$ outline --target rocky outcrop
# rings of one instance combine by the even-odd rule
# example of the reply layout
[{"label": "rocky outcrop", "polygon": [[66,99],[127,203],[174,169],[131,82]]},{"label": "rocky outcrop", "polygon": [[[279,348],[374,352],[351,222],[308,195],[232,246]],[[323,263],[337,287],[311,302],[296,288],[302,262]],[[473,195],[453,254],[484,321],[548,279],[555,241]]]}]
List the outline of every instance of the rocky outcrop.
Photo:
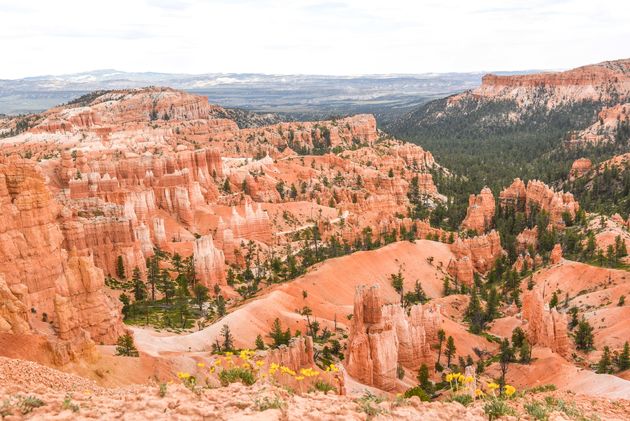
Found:
[{"label": "rocky outcrop", "polygon": [[225,260],[223,252],[214,246],[212,236],[208,234],[195,240],[193,246],[193,253],[195,266],[195,270],[198,280],[204,285],[210,288],[216,284],[225,285]]},{"label": "rocky outcrop", "polygon": [[524,320],[526,323],[526,332],[528,340],[531,344],[549,348],[563,356],[568,356],[570,351],[567,323],[566,315],[558,312],[555,308],[551,309],[545,302],[544,297],[544,293],[540,287],[534,287],[534,289],[525,291],[522,298],[523,302],[522,312]]},{"label": "rocky outcrop", "polygon": [[550,108],[566,102],[590,100],[609,101],[627,98],[630,93],[630,60],[626,59],[585,66],[562,72],[553,72],[519,75],[502,76],[490,74],[483,77],[481,86],[471,92],[476,96],[500,99],[509,99],[514,100],[521,104],[530,103],[542,103]]},{"label": "rocky outcrop", "polygon": [[400,305],[385,305],[377,285],[369,288],[361,286],[356,289],[353,316],[352,317],[345,363],[348,374],[364,384],[370,385],[389,391],[398,389],[397,368],[401,366],[416,371],[422,363],[432,366],[434,357],[429,345],[436,340],[441,320],[441,316],[438,307],[417,305],[412,307],[408,316]]},{"label": "rocky outcrop", "polygon": [[[70,255],[62,246],[64,240],[62,231],[57,222],[60,207],[52,197],[44,182],[44,178],[38,168],[32,162],[12,157],[0,165],[0,205],[3,217],[0,221],[0,272],[13,297],[3,288],[7,302],[4,313],[10,313],[6,309],[11,308],[11,331],[24,331],[26,321],[35,330],[32,320],[24,319],[24,313],[14,297],[31,309],[32,315],[51,324],[54,330],[44,329],[41,333],[61,341],[58,346],[62,348],[71,345],[73,349],[90,349],[90,338],[99,342],[112,343],[123,330],[119,308],[120,304],[112,301],[104,293],[104,273],[95,266],[91,256]],[[68,362],[61,355],[59,361]]]},{"label": "rocky outcrop", "polygon": [[590,159],[586,158],[581,158],[574,161],[570,170],[569,179],[572,181],[577,179],[583,176],[588,173],[592,170],[592,163]]},{"label": "rocky outcrop", "polygon": [[266,360],[268,365],[275,363],[281,366],[285,366],[292,370],[297,372],[302,368],[315,368],[313,341],[311,336],[301,336],[299,337],[295,337],[290,340],[289,345],[283,345],[277,348],[269,350],[266,356]]},{"label": "rocky outcrop", "polygon": [[[493,230],[490,233],[483,235],[463,239],[459,238],[450,246],[457,260],[467,259],[475,270],[481,273],[485,273],[493,267],[495,261],[503,255],[504,251],[501,246],[500,237],[497,231]],[[472,281],[461,279],[461,281],[467,284]]]},{"label": "rocky outcrop", "polygon": [[466,216],[460,227],[464,230],[471,230],[480,234],[486,231],[491,226],[495,211],[495,200],[491,190],[487,187],[484,187],[478,195],[471,194],[469,198],[469,203]]},{"label": "rocky outcrop", "polygon": [[538,232],[538,226],[535,226],[531,229],[525,228],[522,232],[517,235],[516,240],[517,252],[521,253],[527,251],[531,248],[535,250],[537,246]]},{"label": "rocky outcrop", "polygon": [[590,145],[599,145],[616,142],[626,145],[628,141],[627,132],[619,129],[623,127],[627,128],[630,123],[630,102],[618,104],[608,107],[604,107],[598,114],[597,122],[582,130],[569,133],[568,139],[564,141],[565,147],[582,147]]},{"label": "rocky outcrop", "polygon": [[562,248],[560,244],[555,244],[554,247],[551,252],[550,256],[550,260],[552,264],[557,264],[558,262],[559,264],[562,259]]},{"label": "rocky outcrop", "polygon": [[501,206],[505,208],[511,208],[517,211],[525,212],[528,216],[535,211],[546,211],[549,215],[551,224],[557,228],[564,228],[565,224],[563,214],[574,220],[579,210],[579,204],[570,193],[555,192],[541,181],[536,180],[532,180],[527,183],[527,188],[521,180],[517,178],[512,184],[501,192],[499,199]]}]

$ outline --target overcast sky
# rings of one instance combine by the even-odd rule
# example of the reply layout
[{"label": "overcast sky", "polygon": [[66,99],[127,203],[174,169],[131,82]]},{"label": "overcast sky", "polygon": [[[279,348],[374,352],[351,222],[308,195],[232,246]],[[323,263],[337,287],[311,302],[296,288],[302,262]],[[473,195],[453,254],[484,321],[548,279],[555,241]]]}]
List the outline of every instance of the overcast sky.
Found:
[{"label": "overcast sky", "polygon": [[630,57],[630,0],[556,0],[548,1],[474,0],[434,1],[408,0],[160,0],[0,0],[0,42],[2,58],[0,78],[17,78],[36,75],[71,73],[99,69],[191,73],[240,72],[295,74],[355,74],[544,69],[568,68],[606,60]]}]

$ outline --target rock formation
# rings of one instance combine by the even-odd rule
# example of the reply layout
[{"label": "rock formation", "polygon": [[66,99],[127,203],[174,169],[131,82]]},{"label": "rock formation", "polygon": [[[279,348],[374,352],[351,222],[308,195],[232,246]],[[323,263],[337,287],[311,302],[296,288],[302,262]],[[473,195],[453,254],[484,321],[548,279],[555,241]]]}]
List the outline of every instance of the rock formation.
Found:
[{"label": "rock formation", "polygon": [[398,365],[416,371],[422,363],[432,366],[434,358],[430,346],[436,339],[441,321],[440,308],[423,306],[419,304],[412,307],[408,316],[400,305],[384,305],[377,285],[369,288],[361,286],[356,289],[353,315],[350,330],[345,362],[348,373],[362,383],[390,391],[398,389],[397,371]]},{"label": "rock formation", "polygon": [[570,180],[572,181],[581,177],[591,171],[592,167],[592,163],[590,159],[586,158],[581,158],[574,161],[571,168],[569,176]]},{"label": "rock formation", "polygon": [[551,252],[550,259],[551,263],[554,264],[560,263],[562,259],[562,248],[560,244],[555,244],[554,247]]},{"label": "rock formation", "polygon": [[[28,324],[34,331],[34,317],[51,324],[53,333],[44,329],[43,333],[50,337],[59,339],[58,348],[64,347],[64,343],[71,343],[73,349],[90,348],[91,339],[101,342],[113,343],[123,331],[119,306],[104,294],[104,278],[102,270],[95,267],[91,256],[70,255],[62,246],[64,240],[62,231],[57,222],[60,208],[46,187],[44,178],[37,167],[29,161],[12,158],[0,164],[0,205],[3,217],[0,221],[0,273],[4,278],[3,296],[7,299],[4,305],[3,328],[15,333],[23,332]],[[23,307],[31,309],[31,315],[24,315]],[[71,359],[81,353],[68,354]],[[61,357],[59,362],[68,362],[67,358]]]},{"label": "rock formation", "polygon": [[495,200],[491,190],[487,187],[484,187],[478,195],[471,194],[469,198],[469,203],[466,216],[461,226],[462,229],[475,231],[479,234],[481,234],[490,227],[495,211]]},{"label": "rock formation", "polygon": [[548,212],[551,224],[557,228],[563,228],[565,224],[563,215],[567,215],[570,219],[575,219],[576,215],[579,210],[579,204],[570,193],[555,192],[541,181],[536,180],[532,180],[527,183],[527,188],[521,180],[517,178],[512,184],[501,192],[499,199],[501,206],[505,208],[511,208],[517,211],[525,212],[528,216],[535,210]]},{"label": "rock formation", "polygon": [[523,293],[523,317],[526,322],[526,333],[529,342],[533,345],[548,347],[563,356],[568,356],[570,350],[566,315],[558,312],[555,308],[550,309],[544,300],[544,295],[539,286],[530,291],[528,290]]},{"label": "rock formation", "polygon": [[449,273],[454,276],[458,273],[458,281],[462,282],[468,285],[472,284],[472,269],[484,274],[493,267],[495,261],[503,255],[504,251],[501,246],[499,235],[497,231],[493,230],[489,233],[484,235],[463,239],[459,238],[450,246],[453,252],[457,261],[449,263]]},{"label": "rock formation", "polygon": [[302,336],[298,337],[292,338],[288,346],[283,345],[275,349],[269,350],[266,357],[267,364],[275,363],[289,368],[297,372],[302,368],[315,368],[313,341],[311,336]]}]

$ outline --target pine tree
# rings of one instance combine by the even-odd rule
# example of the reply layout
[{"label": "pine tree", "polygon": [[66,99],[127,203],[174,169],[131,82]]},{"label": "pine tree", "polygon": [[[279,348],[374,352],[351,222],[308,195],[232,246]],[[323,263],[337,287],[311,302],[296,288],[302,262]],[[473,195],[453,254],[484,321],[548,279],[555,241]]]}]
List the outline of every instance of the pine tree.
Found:
[{"label": "pine tree", "polygon": [[482,332],[485,326],[485,316],[483,311],[478,297],[476,288],[474,286],[471,290],[470,302],[465,314],[466,318],[470,321],[470,331],[473,333],[478,334]]},{"label": "pine tree", "polygon": [[175,293],[175,285],[170,276],[169,272],[165,269],[163,269],[160,274],[159,282],[156,286],[159,292],[160,292],[164,295],[164,299],[168,302],[174,297]]},{"label": "pine tree", "polygon": [[290,330],[283,331],[281,325],[279,318],[275,318],[272,328],[268,335],[273,341],[273,347],[276,348],[282,345],[288,345],[291,335]]},{"label": "pine tree", "polygon": [[132,285],[134,297],[135,301],[141,301],[145,299],[147,295],[146,285],[144,283],[141,278],[141,274],[139,268],[135,267],[132,273]]},{"label": "pine tree", "polygon": [[120,280],[126,279],[125,267],[124,264],[123,257],[119,255],[117,258],[116,271],[117,275]]},{"label": "pine tree", "polygon": [[224,324],[221,331],[221,334],[223,338],[223,345],[222,347],[223,351],[232,351],[234,348],[233,341],[233,337],[230,330],[229,326],[226,324]]},{"label": "pine tree", "polygon": [[630,346],[628,341],[627,340],[624,344],[623,350],[619,356],[618,363],[618,367],[620,371],[624,371],[630,369]]},{"label": "pine tree", "polygon": [[531,348],[527,340],[525,339],[524,339],[519,349],[520,358],[520,362],[523,364],[529,364],[531,361]]},{"label": "pine tree", "polygon": [[193,292],[196,300],[199,307],[199,311],[202,311],[204,302],[208,301],[209,295],[208,296],[209,289],[205,286],[199,283],[193,287]]},{"label": "pine tree", "polygon": [[558,296],[556,291],[554,291],[552,295],[552,297],[549,304],[550,308],[554,308],[557,307],[558,303]]},{"label": "pine tree", "polygon": [[603,353],[598,364],[596,372],[600,374],[608,374],[612,372],[611,365],[612,365],[610,353],[610,350],[608,346],[604,346]]},{"label": "pine tree", "polygon": [[500,298],[496,288],[492,287],[490,290],[487,301],[486,312],[486,321],[489,322],[495,319],[498,315],[498,309],[500,301]]},{"label": "pine tree", "polygon": [[506,383],[505,379],[508,371],[510,362],[512,362],[514,358],[514,352],[507,339],[503,339],[500,346],[500,352],[499,357],[500,369],[501,375],[499,379],[500,392],[502,393],[504,387]]},{"label": "pine tree", "polygon": [[429,372],[428,368],[426,364],[422,364],[419,370],[417,378],[421,388],[429,395],[431,395],[433,391],[433,385],[429,378]]},{"label": "pine tree", "polygon": [[155,295],[156,287],[159,282],[160,278],[159,263],[159,258],[157,254],[153,254],[155,255],[146,259],[147,269],[147,281],[151,288],[151,300],[155,302]]},{"label": "pine tree", "polygon": [[118,338],[117,343],[116,351],[116,355],[123,356],[139,357],[139,352],[135,346],[133,338],[128,332]]},{"label": "pine tree", "polygon": [[442,350],[443,343],[445,339],[445,332],[443,329],[439,329],[437,333],[438,341],[438,356],[436,364],[436,369],[441,366],[440,365],[440,361]]},{"label": "pine tree", "polygon": [[401,269],[399,268],[398,272],[395,274],[391,274],[390,276],[391,284],[394,290],[400,295],[400,300],[402,305],[404,303],[403,299],[404,295],[404,278]]},{"label": "pine tree", "polygon": [[513,330],[512,335],[512,345],[515,349],[520,348],[525,340],[525,334],[522,328],[518,327]]},{"label": "pine tree", "polygon": [[593,329],[591,325],[583,317],[582,320],[578,323],[577,327],[577,331],[575,334],[575,341],[577,349],[587,351],[593,349]]},{"label": "pine tree", "polygon": [[258,350],[263,350],[265,349],[265,345],[262,336],[259,334],[258,334],[255,340],[255,348]]},{"label": "pine tree", "polygon": [[448,336],[445,352],[445,354],[447,358],[447,365],[450,369],[451,365],[451,360],[455,355],[456,351],[456,347],[452,336]]},{"label": "pine tree", "polygon": [[221,317],[225,316],[226,312],[226,305],[224,297],[220,294],[219,293],[216,297],[215,302],[217,309],[217,313],[219,317]]}]

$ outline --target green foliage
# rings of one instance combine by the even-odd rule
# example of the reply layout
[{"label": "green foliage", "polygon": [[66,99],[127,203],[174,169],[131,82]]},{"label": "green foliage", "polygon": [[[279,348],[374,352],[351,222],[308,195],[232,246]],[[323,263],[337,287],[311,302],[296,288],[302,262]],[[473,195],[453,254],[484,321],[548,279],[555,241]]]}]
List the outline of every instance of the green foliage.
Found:
[{"label": "green foliage", "polygon": [[430,397],[428,393],[420,386],[416,386],[414,387],[406,390],[403,395],[406,398],[410,398],[414,396],[416,396],[422,401],[426,402],[430,401]]},{"label": "green foliage", "polygon": [[630,345],[628,341],[627,340],[624,344],[623,350],[619,356],[617,366],[618,364],[619,371],[624,371],[630,369]]},{"label": "green foliage", "polygon": [[264,350],[266,347],[262,337],[260,334],[258,334],[255,340],[255,348],[258,350]]},{"label": "green foliage", "polygon": [[65,410],[69,410],[76,413],[80,410],[80,406],[72,402],[72,396],[68,393],[64,398],[63,402],[62,403],[62,408]]},{"label": "green foliage", "polygon": [[367,390],[364,395],[356,400],[356,401],[359,406],[359,410],[367,414],[368,417],[373,417],[383,413],[385,411],[378,405],[385,400],[381,397],[375,395]]},{"label": "green foliage", "polygon": [[336,388],[327,382],[322,380],[318,380],[314,385],[314,390],[320,391],[325,393],[326,394],[331,391],[335,391],[336,393]]},{"label": "green foliage", "polygon": [[42,400],[34,396],[26,396],[22,397],[18,400],[17,407],[22,415],[26,415],[30,413],[35,409],[43,406],[46,404]]},{"label": "green foliage", "polygon": [[455,402],[457,402],[463,405],[463,406],[467,406],[471,404],[474,400],[471,395],[463,394],[458,394],[451,396],[449,400]]},{"label": "green foliage", "polygon": [[456,347],[452,336],[448,336],[446,344],[445,355],[447,359],[447,365],[450,369],[452,359],[455,355],[456,351]]},{"label": "green foliage", "polygon": [[575,343],[577,349],[587,351],[593,349],[594,340],[593,333],[593,328],[583,317],[577,325],[577,330],[574,336]]},{"label": "green foliage", "polygon": [[279,318],[275,318],[272,329],[267,336],[273,340],[272,347],[276,348],[282,345],[288,345],[291,335],[290,328],[288,328],[283,332],[281,324]]},{"label": "green foliage", "polygon": [[612,374],[612,363],[609,346],[605,346],[601,357],[598,363],[596,372],[600,374]]},{"label": "green foliage", "polygon": [[535,401],[524,403],[524,407],[527,412],[533,419],[538,420],[544,421],[548,420],[549,414],[547,408],[540,403]]},{"label": "green foliage", "polygon": [[240,367],[236,367],[227,369],[220,372],[218,377],[222,385],[226,386],[232,383],[239,382],[245,385],[250,386],[254,384],[257,379],[252,370]]},{"label": "green foliage", "polygon": [[254,399],[254,407],[257,411],[261,412],[265,411],[269,409],[282,409],[286,407],[285,401],[281,399],[278,395],[274,395],[273,397],[265,396],[258,398]]},{"label": "green foliage", "polygon": [[134,343],[133,337],[129,333],[125,333],[125,334],[119,337],[117,341],[116,355],[122,356],[139,357],[139,353]]},{"label": "green foliage", "polygon": [[483,409],[485,413],[488,417],[489,421],[495,420],[503,416],[511,415],[512,416],[516,415],[515,410],[508,405],[507,402],[500,398],[491,398],[488,402],[484,404]]}]

